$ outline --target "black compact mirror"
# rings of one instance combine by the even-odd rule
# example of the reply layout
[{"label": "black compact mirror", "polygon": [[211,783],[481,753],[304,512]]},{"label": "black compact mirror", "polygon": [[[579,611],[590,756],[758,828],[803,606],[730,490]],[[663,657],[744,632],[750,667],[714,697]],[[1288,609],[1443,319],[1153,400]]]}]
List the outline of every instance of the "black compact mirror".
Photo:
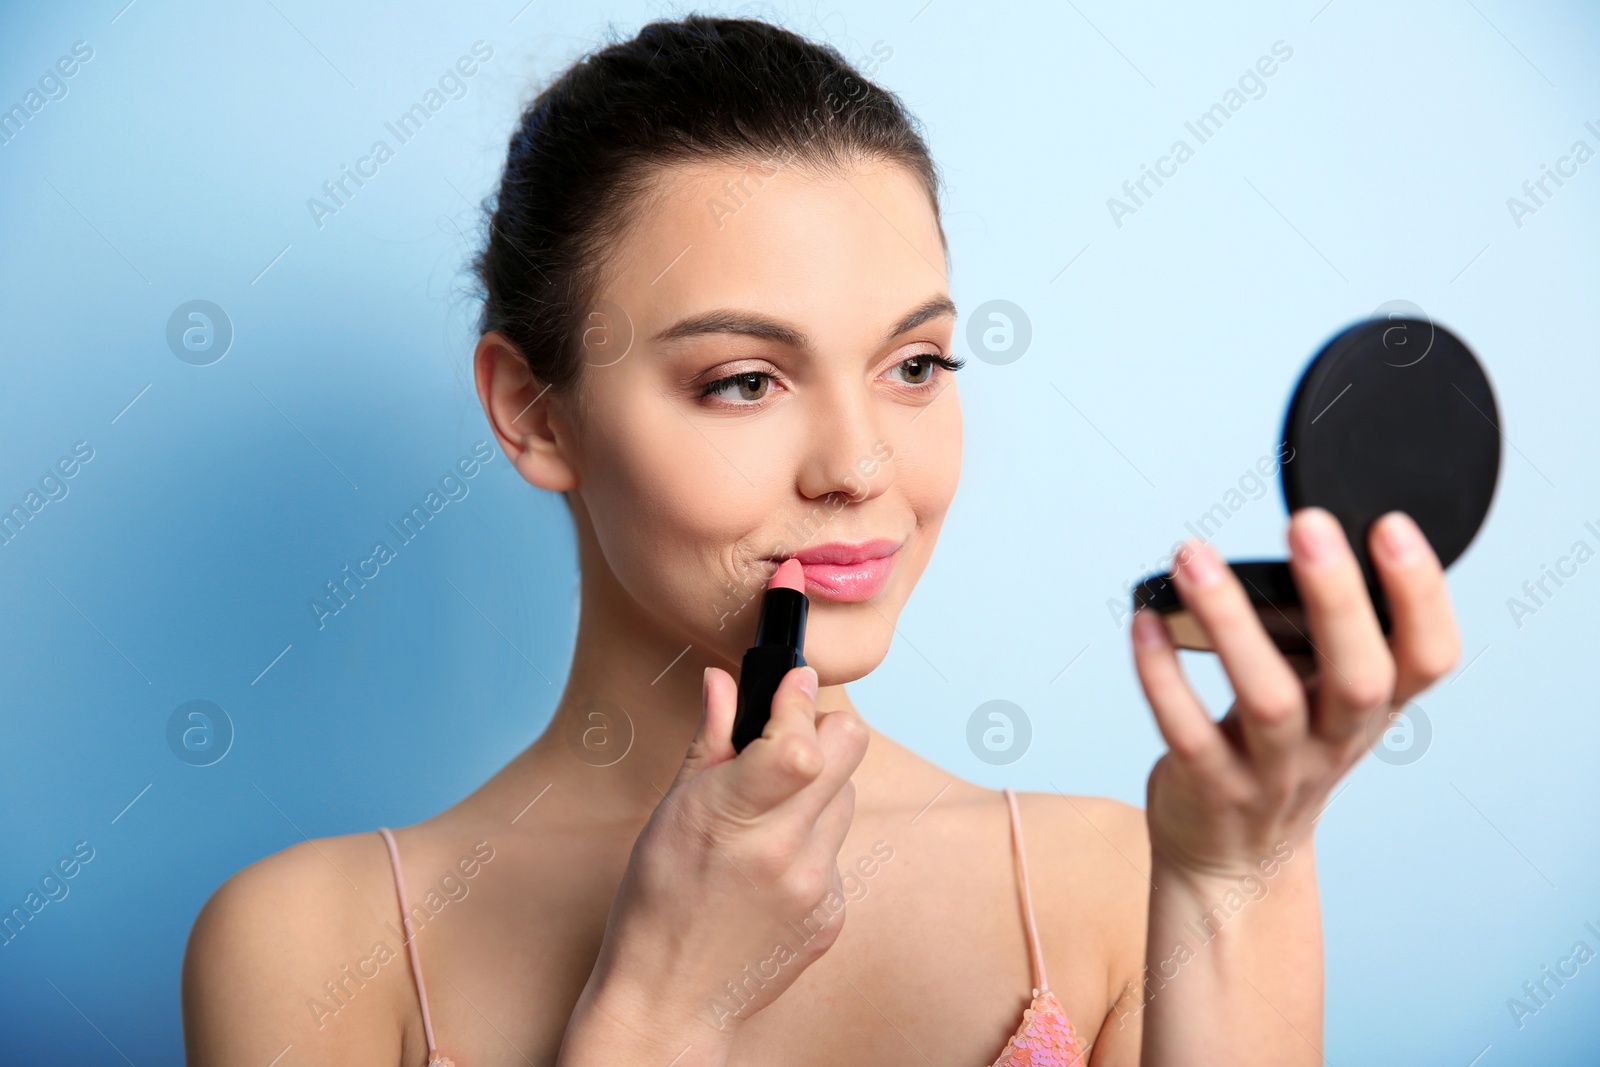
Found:
[{"label": "black compact mirror", "polygon": [[[1337,518],[1358,559],[1383,632],[1391,630],[1388,606],[1366,547],[1372,522],[1389,510],[1403,510],[1417,522],[1445,568],[1452,564],[1473,540],[1488,511],[1498,479],[1501,449],[1498,412],[1490,382],[1473,354],[1457,336],[1433,322],[1403,317],[1372,318],[1350,326],[1329,340],[1308,364],[1294,390],[1282,428],[1280,477],[1285,505],[1290,512],[1311,504],[1325,508]],[[1301,601],[1286,560],[1229,561],[1277,648],[1290,654],[1311,652]],[[1211,651],[1211,645],[1199,622],[1182,607],[1169,572],[1146,577],[1133,590],[1133,606],[1156,610],[1178,648]]]}]

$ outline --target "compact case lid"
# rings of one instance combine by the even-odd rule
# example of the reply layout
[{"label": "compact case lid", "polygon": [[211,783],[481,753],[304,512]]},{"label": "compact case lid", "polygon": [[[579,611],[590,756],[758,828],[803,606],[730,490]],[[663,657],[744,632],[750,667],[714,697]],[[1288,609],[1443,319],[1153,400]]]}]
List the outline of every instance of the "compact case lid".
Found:
[{"label": "compact case lid", "polygon": [[1474,356],[1454,334],[1432,323],[1413,319],[1373,319],[1351,326],[1329,341],[1302,374],[1283,425],[1283,442],[1295,451],[1280,469],[1285,503],[1290,512],[1309,505],[1322,506],[1338,517],[1369,579],[1377,581],[1366,552],[1366,532],[1371,523],[1387,510],[1402,509],[1420,525],[1443,566],[1452,564],[1471,542],[1487,514],[1496,486],[1501,451],[1498,412],[1490,383]]},{"label": "compact case lid", "polygon": [[[1285,504],[1290,512],[1309,505],[1323,506],[1339,520],[1361,566],[1385,631],[1389,623],[1387,606],[1367,549],[1367,531],[1373,521],[1389,510],[1403,510],[1416,521],[1446,568],[1462,554],[1484,521],[1496,487],[1501,453],[1498,410],[1487,375],[1464,343],[1447,329],[1422,319],[1391,317],[1357,322],[1328,341],[1301,374],[1283,423],[1280,475]],[[1258,609],[1298,604],[1299,600],[1286,561],[1257,560],[1231,564]],[[1153,575],[1134,589],[1134,606],[1146,605],[1164,613],[1182,609],[1168,576]]]}]

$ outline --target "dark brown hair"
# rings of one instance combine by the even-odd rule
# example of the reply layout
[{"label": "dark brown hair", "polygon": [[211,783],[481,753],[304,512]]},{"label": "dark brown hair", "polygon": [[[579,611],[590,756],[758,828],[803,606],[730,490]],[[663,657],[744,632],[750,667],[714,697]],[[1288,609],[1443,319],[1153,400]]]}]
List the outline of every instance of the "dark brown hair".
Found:
[{"label": "dark brown hair", "polygon": [[568,66],[525,107],[513,136],[488,227],[489,239],[472,264],[485,296],[478,332],[500,331],[518,347],[538,379],[559,393],[577,385],[582,364],[578,328],[595,297],[611,251],[647,205],[652,181],[667,165],[707,161],[790,161],[830,174],[856,163],[882,160],[906,166],[921,179],[938,220],[940,180],[917,123],[895,95],[862,76],[837,50],[763,21],[690,15],[679,20],[651,22],[631,40],[609,44]]}]

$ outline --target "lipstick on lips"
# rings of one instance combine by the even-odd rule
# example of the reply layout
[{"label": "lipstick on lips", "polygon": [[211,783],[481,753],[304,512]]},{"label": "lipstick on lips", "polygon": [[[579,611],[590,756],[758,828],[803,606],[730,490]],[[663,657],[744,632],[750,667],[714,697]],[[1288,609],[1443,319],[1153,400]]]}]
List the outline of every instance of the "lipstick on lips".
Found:
[{"label": "lipstick on lips", "polygon": [[835,542],[811,547],[794,554],[804,573],[804,587],[813,595],[834,601],[851,602],[869,600],[885,587],[901,543],[886,539],[875,539],[857,544]]},{"label": "lipstick on lips", "polygon": [[800,560],[791,558],[783,561],[769,580],[764,595],[754,644],[743,657],[738,685],[738,702],[731,740],[737,752],[761,735],[770,716],[772,698],[784,675],[793,668],[805,665],[803,650],[808,601],[804,591],[805,577]]}]

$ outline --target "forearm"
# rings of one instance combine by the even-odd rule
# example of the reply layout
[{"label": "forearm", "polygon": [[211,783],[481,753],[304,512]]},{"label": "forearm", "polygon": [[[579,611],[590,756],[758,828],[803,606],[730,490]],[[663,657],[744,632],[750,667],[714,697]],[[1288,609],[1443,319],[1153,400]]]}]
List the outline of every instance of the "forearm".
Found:
[{"label": "forearm", "polygon": [[1318,890],[1310,835],[1297,843],[1281,843],[1258,864],[1254,873],[1233,878],[1193,876],[1154,855],[1143,995],[1142,1065],[1146,1067],[1205,1066],[1215,1064],[1285,1067],[1322,1063],[1324,966]]}]

